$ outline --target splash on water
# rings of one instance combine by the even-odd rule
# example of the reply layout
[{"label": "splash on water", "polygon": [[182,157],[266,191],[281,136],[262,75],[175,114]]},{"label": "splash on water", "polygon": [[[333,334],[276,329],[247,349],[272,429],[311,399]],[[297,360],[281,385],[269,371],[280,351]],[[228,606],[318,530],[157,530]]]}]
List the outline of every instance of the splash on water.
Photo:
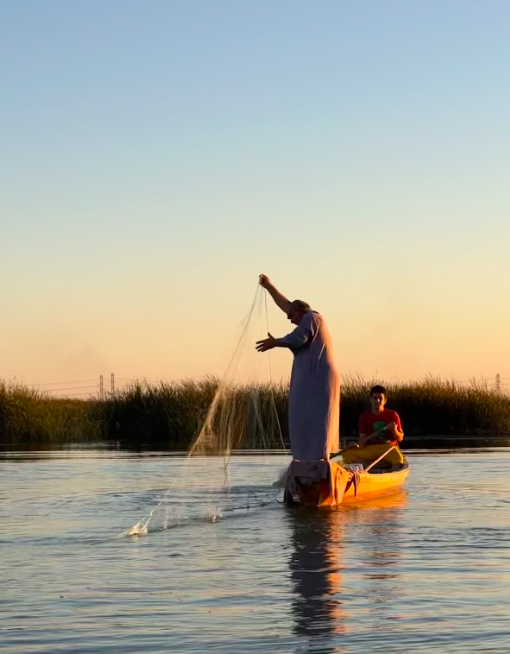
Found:
[{"label": "splash on water", "polygon": [[[268,488],[263,498],[255,500],[248,491],[245,500],[237,493],[231,494],[230,459],[232,451],[247,446],[259,446],[285,449],[273,392],[270,357],[261,357],[255,353],[254,343],[261,333],[268,331],[267,316],[267,304],[265,308],[266,326],[260,325],[266,296],[259,284],[251,308],[243,323],[240,336],[224,377],[219,383],[202,426],[189,450],[181,469],[157,504],[137,523],[120,534],[117,538],[147,535],[152,521],[151,531],[160,531],[198,520],[204,520],[214,523],[221,519],[224,514],[266,505],[276,499],[279,489]],[[268,377],[265,383],[245,385],[239,383],[238,376],[242,360],[251,355],[259,366],[264,360],[269,366]]]}]

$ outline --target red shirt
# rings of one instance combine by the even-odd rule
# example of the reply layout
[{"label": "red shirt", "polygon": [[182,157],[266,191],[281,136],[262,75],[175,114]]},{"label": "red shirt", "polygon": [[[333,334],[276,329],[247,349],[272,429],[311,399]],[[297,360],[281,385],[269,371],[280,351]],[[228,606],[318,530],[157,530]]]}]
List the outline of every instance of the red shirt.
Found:
[{"label": "red shirt", "polygon": [[[368,436],[374,432],[380,430],[386,425],[394,421],[399,431],[403,431],[399,415],[394,410],[384,409],[382,412],[376,415],[370,410],[365,411],[360,415],[359,422],[359,434],[364,434]],[[370,444],[381,443],[387,442],[383,436],[380,438],[374,438],[369,441]],[[396,444],[396,440],[391,440],[391,444]]]}]

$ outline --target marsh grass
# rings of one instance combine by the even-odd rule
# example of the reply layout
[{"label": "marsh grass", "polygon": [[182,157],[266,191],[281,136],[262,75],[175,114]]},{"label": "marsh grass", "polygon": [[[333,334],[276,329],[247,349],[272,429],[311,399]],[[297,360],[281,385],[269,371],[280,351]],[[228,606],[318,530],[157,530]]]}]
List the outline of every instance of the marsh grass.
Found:
[{"label": "marsh grass", "polygon": [[[200,432],[220,383],[218,379],[212,377],[201,381],[187,380],[170,383],[151,384],[139,380],[122,391],[87,400],[57,399],[23,386],[0,382],[0,443],[3,447],[52,446],[95,441],[112,442],[125,448],[187,450]],[[439,445],[441,437],[453,444],[464,445],[467,437],[474,444],[484,444],[488,438],[510,436],[510,397],[474,381],[468,388],[453,381],[428,378],[417,382],[385,384],[388,391],[388,407],[396,410],[401,416],[406,436],[404,445],[415,447],[428,445],[435,439]],[[225,425],[229,426],[228,441],[209,442],[203,450],[208,452],[225,447],[273,449],[288,445],[288,385],[280,384],[231,385],[221,399],[223,406],[214,416],[214,431],[227,437]],[[357,435],[359,413],[369,407],[369,390],[373,383],[359,378],[347,378],[343,380],[341,406],[341,433],[344,438]]]},{"label": "marsh grass", "polygon": [[361,379],[351,378],[343,381],[341,406],[342,410],[341,423],[341,431],[343,436],[350,436],[357,433],[359,413],[369,407],[369,390],[375,383],[384,383],[388,393],[387,407],[396,410],[401,418],[407,443],[414,442],[428,443],[433,439],[455,440],[465,443],[467,437],[478,437],[482,443],[485,437],[502,437],[510,435],[510,397],[489,387],[487,383],[472,381],[468,387],[455,382],[431,377],[413,382],[388,384],[379,381],[365,382]]},{"label": "marsh grass", "polygon": [[95,417],[95,401],[53,398],[43,392],[31,389],[22,385],[0,381],[0,445],[21,445],[25,446],[40,445],[50,446],[68,442],[81,442],[101,438],[100,424]]},{"label": "marsh grass", "polygon": [[[200,433],[221,383],[213,376],[202,381],[186,380],[169,384],[151,385],[145,382],[136,382],[126,389],[102,400],[101,405],[104,438],[117,441],[128,447],[144,446],[169,447],[173,449],[188,449]],[[218,409],[211,418],[211,426],[218,439],[205,438],[199,443],[198,452],[207,453],[222,451],[227,448],[282,448],[282,434],[287,432],[287,386],[263,384],[241,385],[231,384],[222,388]]]}]

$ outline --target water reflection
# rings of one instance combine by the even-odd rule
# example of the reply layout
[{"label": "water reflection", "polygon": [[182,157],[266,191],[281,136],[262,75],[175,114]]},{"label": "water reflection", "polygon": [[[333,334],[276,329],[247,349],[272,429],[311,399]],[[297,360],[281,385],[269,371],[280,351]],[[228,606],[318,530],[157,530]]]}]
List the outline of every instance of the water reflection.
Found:
[{"label": "water reflection", "polygon": [[[301,639],[297,652],[304,653],[342,654],[348,641],[348,632],[356,631],[356,626],[350,620],[348,605],[350,600],[359,603],[359,598],[353,599],[344,577],[350,572],[349,565],[365,567],[364,577],[367,582],[370,612],[378,625],[380,619],[391,617],[387,608],[389,600],[399,594],[399,577],[398,562],[401,556],[401,537],[402,521],[407,495],[403,492],[395,495],[368,503],[338,510],[316,510],[290,509],[287,516],[291,530],[292,550],[289,561],[293,594],[291,610],[294,619],[293,632]],[[345,548],[341,540],[348,534],[349,547]],[[353,535],[355,539],[354,550],[352,546]]]},{"label": "water reflection", "polygon": [[291,538],[292,550],[289,562],[293,589],[292,612],[294,619],[293,631],[301,640],[305,639],[305,649],[299,648],[298,652],[322,652],[326,654],[344,651],[334,647],[332,643],[334,634],[341,634],[344,629],[344,611],[340,597],[342,578],[341,566],[342,532],[344,526],[341,512],[335,511],[312,511],[292,509],[287,513],[292,532]]},{"label": "water reflection", "polygon": [[365,576],[377,580],[392,579],[398,574],[393,569],[401,555],[401,534],[403,527],[402,518],[407,499],[407,494],[403,491],[400,493],[368,502],[364,505],[358,505],[349,512],[352,527],[356,527],[360,533],[360,550],[364,555],[367,566],[373,570]]}]

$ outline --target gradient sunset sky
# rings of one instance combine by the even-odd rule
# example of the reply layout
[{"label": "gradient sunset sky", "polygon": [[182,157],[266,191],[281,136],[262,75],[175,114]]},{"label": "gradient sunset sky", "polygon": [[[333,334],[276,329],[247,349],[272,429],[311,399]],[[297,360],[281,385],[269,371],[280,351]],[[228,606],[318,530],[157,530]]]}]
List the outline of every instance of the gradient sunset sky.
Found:
[{"label": "gradient sunset sky", "polygon": [[[0,347],[0,377],[30,384],[96,378],[99,374],[169,380],[223,373],[234,351],[243,321],[255,298],[258,273],[265,272],[288,298],[304,299],[325,316],[333,336],[340,372],[388,381],[418,379],[428,375],[460,379],[501,376],[510,383],[509,305],[510,187],[510,4],[505,0],[266,1],[140,0],[20,0],[0,4],[1,104],[1,210],[2,324]],[[272,378],[288,377],[292,355],[279,349],[271,354]],[[268,360],[250,346],[239,374],[249,378]],[[284,315],[268,302],[269,328],[277,337],[290,331]],[[260,302],[254,338],[265,336],[265,307]]]}]

